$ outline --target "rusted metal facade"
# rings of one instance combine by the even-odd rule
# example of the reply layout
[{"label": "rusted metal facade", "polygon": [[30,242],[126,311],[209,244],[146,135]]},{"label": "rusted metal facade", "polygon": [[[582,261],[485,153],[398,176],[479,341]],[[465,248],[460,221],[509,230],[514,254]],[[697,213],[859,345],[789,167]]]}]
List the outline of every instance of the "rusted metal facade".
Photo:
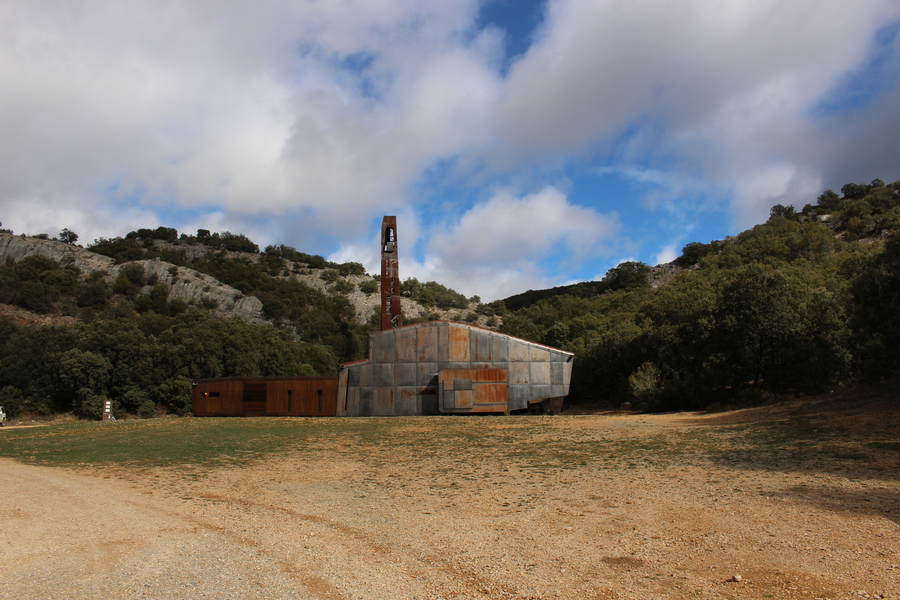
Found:
[{"label": "rusted metal facade", "polygon": [[388,330],[402,326],[401,303],[401,295],[397,240],[397,225],[395,216],[385,216],[382,223],[381,240],[382,240],[381,257],[381,330]]},{"label": "rusted metal facade", "polygon": [[416,324],[374,333],[370,336],[369,359],[343,365],[339,375],[337,413],[345,416],[455,414],[520,411],[550,399],[560,399],[568,394],[574,354],[464,323],[437,321]]},{"label": "rusted metal facade", "polygon": [[194,416],[336,416],[337,377],[258,377],[254,378],[226,377],[220,378],[195,380],[193,384],[192,401],[192,412]]}]

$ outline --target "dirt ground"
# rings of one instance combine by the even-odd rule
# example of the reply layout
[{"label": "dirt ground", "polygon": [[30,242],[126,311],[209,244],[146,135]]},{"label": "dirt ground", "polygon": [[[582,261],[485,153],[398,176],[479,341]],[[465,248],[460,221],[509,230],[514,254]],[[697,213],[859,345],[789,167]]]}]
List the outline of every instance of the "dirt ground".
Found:
[{"label": "dirt ground", "polygon": [[[769,409],[709,415],[590,415],[547,417],[496,417],[477,421],[481,439],[469,446],[426,451],[416,439],[436,440],[445,424],[461,421],[426,418],[405,420],[403,442],[384,446],[327,439],[278,460],[204,471],[177,469],[67,469],[29,466],[7,459],[0,460],[0,598],[19,599],[457,599],[505,599],[900,598],[900,489],[896,414],[819,416],[833,427],[844,427],[852,446],[843,454],[807,446],[785,447],[775,433],[747,436],[746,423],[785,420],[789,414]],[[519,438],[517,419],[541,419],[538,432]],[[483,439],[496,433],[512,444],[499,454]],[[556,456],[528,453],[528,447],[559,448]],[[801,422],[815,431],[816,419]]]}]

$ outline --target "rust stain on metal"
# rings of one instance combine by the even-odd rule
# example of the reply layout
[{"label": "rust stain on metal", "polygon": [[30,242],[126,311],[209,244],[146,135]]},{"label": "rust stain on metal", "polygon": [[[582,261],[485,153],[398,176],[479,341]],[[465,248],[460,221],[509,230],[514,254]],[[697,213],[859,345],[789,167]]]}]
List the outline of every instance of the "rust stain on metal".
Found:
[{"label": "rust stain on metal", "polygon": [[470,354],[469,329],[461,328],[449,328],[450,356],[450,360],[456,362],[468,362]]},{"label": "rust stain on metal", "polygon": [[473,368],[469,369],[442,369],[438,375],[439,403],[440,411],[446,413],[487,413],[508,412],[507,375],[506,369]]}]

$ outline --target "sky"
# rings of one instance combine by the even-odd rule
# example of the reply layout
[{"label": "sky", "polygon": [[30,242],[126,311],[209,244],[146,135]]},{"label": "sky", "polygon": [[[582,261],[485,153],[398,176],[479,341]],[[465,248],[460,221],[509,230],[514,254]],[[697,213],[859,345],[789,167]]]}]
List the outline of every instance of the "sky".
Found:
[{"label": "sky", "polygon": [[293,0],[4,0],[0,5],[0,223],[16,233],[57,235],[64,227],[76,232],[82,245],[142,228],[173,227],[189,235],[199,228],[245,234],[262,247],[283,244],[339,262],[360,261],[372,274],[379,272],[378,236],[383,215],[397,215],[401,278],[435,281],[487,302],[525,291],[596,279],[625,259],[656,265],[676,258],[686,243],[722,239],[766,220],[773,204],[814,205],[820,192],[850,183],[900,180],[900,0]]}]

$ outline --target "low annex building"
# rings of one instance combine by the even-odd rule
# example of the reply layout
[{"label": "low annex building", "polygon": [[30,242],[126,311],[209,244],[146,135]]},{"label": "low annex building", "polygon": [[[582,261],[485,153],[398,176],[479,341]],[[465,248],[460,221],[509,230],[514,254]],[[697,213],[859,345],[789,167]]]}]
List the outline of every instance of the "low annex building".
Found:
[{"label": "low annex building", "polygon": [[343,365],[339,374],[337,414],[347,416],[372,416],[486,413],[506,413],[534,408],[538,404],[545,412],[558,412],[563,397],[568,394],[574,354],[465,323],[442,321],[414,324],[376,332],[370,336],[369,359]]},{"label": "low annex building", "polygon": [[334,416],[336,411],[337,377],[226,377],[194,380],[192,392],[192,415],[197,416]]}]

